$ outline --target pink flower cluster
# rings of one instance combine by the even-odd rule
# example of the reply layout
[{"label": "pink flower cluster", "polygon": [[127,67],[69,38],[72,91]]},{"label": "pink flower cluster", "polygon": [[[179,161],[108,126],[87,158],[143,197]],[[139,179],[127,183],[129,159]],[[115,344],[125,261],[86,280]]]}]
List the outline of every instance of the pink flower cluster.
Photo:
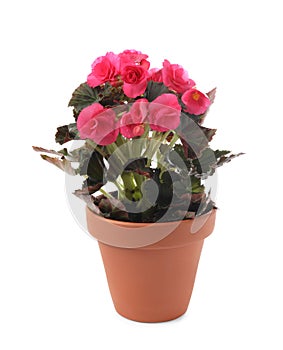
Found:
[{"label": "pink flower cluster", "polygon": [[152,130],[163,132],[176,129],[180,122],[181,106],[179,105],[177,97],[173,94],[162,94],[150,103],[144,98],[137,100],[131,107],[129,112],[124,114],[123,115],[119,122],[120,130],[121,134],[127,138],[131,138],[143,135],[145,123],[149,123]]},{"label": "pink flower cluster", "polygon": [[92,72],[88,75],[87,82],[90,87],[95,87],[108,82],[112,83],[114,85],[121,80],[123,81],[123,90],[126,95],[131,98],[134,98],[144,93],[146,88],[149,77],[149,71],[148,71],[150,64],[147,60],[148,56],[138,51],[132,50],[126,50],[118,55],[117,55],[112,52],[108,52],[105,56],[100,57],[95,60],[92,65]]},{"label": "pink flower cluster", "polygon": [[79,115],[77,122],[77,126],[82,139],[89,138],[101,145],[107,145],[113,143],[117,138],[119,132],[127,138],[137,137],[143,135],[144,131],[145,123],[149,123],[152,130],[154,130],[162,132],[177,128],[180,122],[181,107],[178,102],[177,97],[173,94],[162,94],[150,103],[144,98],[135,101],[128,112],[123,114],[121,118],[117,120],[114,110],[105,108],[100,103],[95,103],[83,109]]},{"label": "pink flower cluster", "polygon": [[[82,139],[87,138],[94,140],[97,144],[106,145],[115,142],[119,132],[126,138],[130,138],[142,136],[144,132],[146,124],[149,124],[151,129],[156,131],[163,132],[176,129],[180,123],[181,105],[181,100],[184,105],[183,108],[184,112],[196,115],[200,115],[206,112],[211,103],[208,97],[197,89],[193,80],[189,78],[187,71],[181,66],[177,64],[171,64],[168,60],[164,60],[162,69],[154,68],[150,69],[150,63],[147,59],[147,55],[135,50],[126,50],[117,55],[112,52],[108,52],[105,56],[98,57],[92,64],[92,70],[87,79],[87,84],[93,88],[109,83],[114,87],[122,86],[123,93],[129,98],[133,99],[133,105],[119,119],[113,109],[104,108],[100,103],[95,103],[83,109],[79,115],[77,122],[77,126]],[[170,93],[164,93],[157,97],[154,101],[150,102],[143,96],[146,90],[149,81],[159,82],[164,84],[168,89]]]}]

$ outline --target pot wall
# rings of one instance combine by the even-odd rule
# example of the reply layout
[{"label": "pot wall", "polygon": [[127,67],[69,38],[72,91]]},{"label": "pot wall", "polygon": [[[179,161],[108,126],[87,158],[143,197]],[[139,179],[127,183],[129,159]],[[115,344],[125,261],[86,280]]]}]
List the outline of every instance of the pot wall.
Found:
[{"label": "pot wall", "polygon": [[126,249],[114,247],[99,243],[109,286],[114,305],[118,313],[130,319],[143,322],[158,322],[170,320],[176,318],[186,312],[192,292],[199,260],[203,244],[203,239],[181,247],[158,249]]},{"label": "pot wall", "polygon": [[[161,322],[174,319],[185,313],[188,307],[193,288],[198,265],[203,245],[204,239],[212,232],[214,227],[216,210],[214,210],[203,217],[192,220],[184,220],[171,233],[164,238],[148,246],[133,248],[118,247],[98,241],[113,302],[117,312],[128,319],[143,322]],[[104,229],[106,233],[115,235],[115,225],[107,220],[98,216],[87,209],[87,217],[89,232],[96,237],[97,230]],[[128,235],[133,224],[133,236],[135,224],[125,223]],[[156,225],[156,231],[167,228],[165,223]],[[192,226],[199,228],[192,234]],[[98,233],[103,238],[102,231]]]}]

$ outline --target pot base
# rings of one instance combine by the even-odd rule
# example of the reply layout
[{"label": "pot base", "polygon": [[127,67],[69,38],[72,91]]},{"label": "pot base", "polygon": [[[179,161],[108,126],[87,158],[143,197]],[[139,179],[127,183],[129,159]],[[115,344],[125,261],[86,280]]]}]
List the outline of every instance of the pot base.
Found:
[{"label": "pot base", "polygon": [[[131,318],[126,315],[124,315],[115,308],[116,311],[120,316],[127,319],[131,321],[142,323],[161,323],[173,321],[184,316],[187,310],[187,309],[181,314],[180,314],[175,317],[171,316],[167,319],[166,318],[158,319],[154,319],[150,320],[146,319],[145,320],[137,318]],[[115,307],[115,305],[113,306]]]}]

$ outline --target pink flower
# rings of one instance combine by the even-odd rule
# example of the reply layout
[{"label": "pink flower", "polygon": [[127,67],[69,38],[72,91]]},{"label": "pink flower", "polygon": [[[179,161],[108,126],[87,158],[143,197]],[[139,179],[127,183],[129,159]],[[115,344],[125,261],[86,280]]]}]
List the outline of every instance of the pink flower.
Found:
[{"label": "pink flower", "polygon": [[147,85],[148,71],[141,65],[128,65],[123,67],[122,74],[122,80],[124,81],[123,88],[124,93],[129,97],[134,98],[144,93]]},{"label": "pink flower", "polygon": [[92,72],[88,75],[87,80],[88,85],[91,87],[95,87],[100,85],[106,82],[115,82],[116,78],[116,77],[119,73],[120,65],[120,59],[117,55],[112,52],[108,52],[105,56],[102,56],[98,58],[93,62],[92,67]]},{"label": "pink flower", "polygon": [[162,82],[162,69],[154,68],[153,68],[149,70],[149,80],[151,80],[155,82]]},{"label": "pink flower", "polygon": [[179,105],[177,97],[173,94],[168,93],[166,94],[162,94],[149,104],[149,122],[152,130],[154,130],[162,132],[170,130],[173,130],[177,128],[180,122],[181,106]]},{"label": "pink flower", "polygon": [[183,94],[182,98],[181,98],[186,107],[185,111],[191,114],[198,115],[205,113],[209,106],[210,106],[211,102],[207,96],[201,92],[196,89],[189,89]]},{"label": "pink flower", "polygon": [[147,99],[140,99],[136,101],[135,101],[131,108],[129,112],[124,114],[120,120],[120,133],[127,138],[131,138],[135,137],[140,136],[144,133],[144,124],[146,120],[148,112],[148,103]]},{"label": "pink flower", "polygon": [[[132,50],[124,50],[123,52],[119,54],[119,57],[121,61],[121,64],[122,66],[132,64],[139,65],[143,62],[148,58],[148,55],[144,54],[143,55],[140,51]],[[146,62],[148,62],[147,60]]]},{"label": "pink flower", "polygon": [[100,145],[107,145],[115,142],[119,132],[115,121],[116,115],[114,111],[110,109],[106,109],[98,103],[95,103],[83,109],[80,113],[77,120],[77,127],[80,134],[80,138],[84,139],[88,138],[93,140],[96,143]]},{"label": "pink flower", "polygon": [[183,67],[177,64],[170,64],[169,60],[164,60],[163,65],[162,75],[163,83],[169,88],[179,93],[182,93],[196,85],[195,84],[194,80],[189,79],[187,71],[184,70]]}]

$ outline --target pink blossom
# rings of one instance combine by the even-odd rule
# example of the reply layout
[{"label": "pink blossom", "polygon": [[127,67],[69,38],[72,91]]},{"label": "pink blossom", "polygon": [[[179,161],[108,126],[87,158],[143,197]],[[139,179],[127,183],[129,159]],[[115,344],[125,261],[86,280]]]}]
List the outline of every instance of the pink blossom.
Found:
[{"label": "pink blossom", "polygon": [[210,99],[204,94],[196,89],[189,89],[183,94],[182,98],[181,98],[186,107],[186,111],[191,114],[198,115],[200,115],[206,112],[211,103]]},{"label": "pink blossom", "polygon": [[133,104],[129,112],[124,114],[120,120],[120,130],[121,134],[127,138],[131,138],[135,137],[140,136],[144,133],[144,124],[146,120],[148,112],[148,103],[147,99],[139,99]]},{"label": "pink blossom", "polygon": [[163,83],[169,88],[177,92],[178,93],[182,93],[196,85],[195,82],[189,78],[187,71],[184,70],[183,67],[177,64],[171,64],[168,60],[164,60],[163,65],[162,75]]},{"label": "pink blossom", "polygon": [[[144,54],[139,51],[133,50],[124,50],[123,52],[118,55],[121,61],[121,64],[122,66],[132,64],[139,65],[143,62],[148,58],[148,55]],[[147,60],[146,62],[148,62]]]},{"label": "pink blossom", "polygon": [[179,105],[177,97],[173,94],[168,93],[166,94],[162,94],[149,104],[149,122],[152,130],[154,130],[162,132],[170,130],[173,130],[177,128],[180,122],[181,106]]},{"label": "pink blossom", "polygon": [[154,68],[153,68],[149,70],[149,80],[151,80],[155,82],[162,82],[162,69]]},{"label": "pink blossom", "polygon": [[122,74],[122,80],[124,81],[123,88],[124,93],[129,97],[134,98],[144,93],[147,85],[148,71],[141,65],[128,65],[123,67]]},{"label": "pink blossom", "polygon": [[115,121],[116,115],[114,111],[110,109],[106,109],[98,103],[95,103],[83,109],[80,113],[77,120],[77,127],[80,134],[80,138],[84,139],[88,138],[93,140],[96,143],[100,145],[107,145],[115,142],[119,132]]},{"label": "pink blossom", "polygon": [[109,52],[104,56],[99,57],[93,62],[92,67],[92,72],[88,75],[87,80],[88,85],[91,87],[95,87],[100,85],[106,82],[115,82],[116,78],[119,73],[120,65],[120,59],[117,55],[112,52]]}]

